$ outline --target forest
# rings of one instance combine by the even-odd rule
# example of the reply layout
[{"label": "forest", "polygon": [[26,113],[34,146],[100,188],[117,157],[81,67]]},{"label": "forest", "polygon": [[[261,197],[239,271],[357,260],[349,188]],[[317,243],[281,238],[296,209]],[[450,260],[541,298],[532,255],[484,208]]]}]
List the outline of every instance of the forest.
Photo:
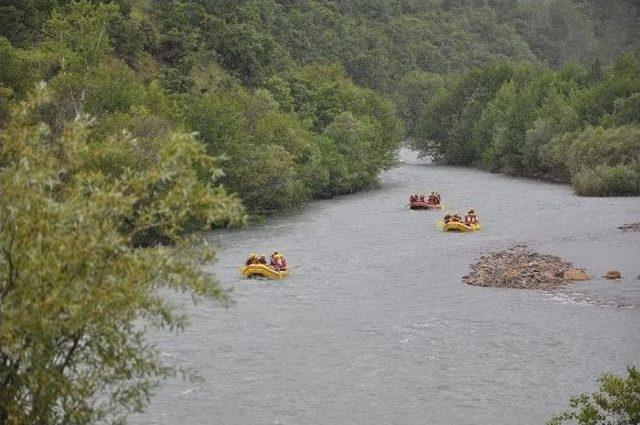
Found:
[{"label": "forest", "polygon": [[502,62],[471,70],[446,82],[427,103],[416,133],[415,146],[424,153],[432,155],[443,163],[475,166],[512,175],[542,178],[560,182],[570,182],[579,195],[640,195],[640,76],[640,62],[637,56],[626,54],[618,57],[610,67],[603,70],[597,62],[590,68],[571,63],[554,70],[529,63],[513,64]]},{"label": "forest", "polygon": [[158,379],[180,372],[160,364],[135,322],[142,318],[158,328],[174,329],[184,327],[184,317],[156,293],[162,287],[228,302],[228,296],[202,266],[213,259],[213,251],[195,252],[198,230],[242,224],[248,217],[289,210],[312,200],[376,188],[379,173],[395,165],[397,149],[404,141],[439,163],[479,167],[494,172],[569,182],[580,195],[639,195],[640,191],[640,3],[632,0],[85,0],[0,0],[0,373],[0,423],[109,423],[143,410]]},{"label": "forest", "polygon": [[[554,0],[467,0],[289,1],[121,0],[117,1],[5,0],[0,5],[0,120],[7,122],[11,105],[26,98],[39,81],[46,81],[50,98],[37,115],[56,135],[81,112],[96,118],[88,136],[96,145],[125,129],[139,144],[137,151],[120,151],[106,168],[144,167],[139,155],[152,156],[159,139],[175,131],[198,132],[197,140],[205,145],[207,154],[219,158],[223,173],[218,182],[239,196],[250,213],[264,214],[293,207],[305,201],[375,187],[378,172],[394,164],[394,152],[403,138],[411,137],[414,147],[444,163],[480,166],[489,170],[572,182],[579,194],[638,194],[637,126],[639,81],[637,63],[640,44],[639,5],[634,1]],[[583,147],[593,147],[591,159]],[[610,147],[596,147],[597,140]]]}]

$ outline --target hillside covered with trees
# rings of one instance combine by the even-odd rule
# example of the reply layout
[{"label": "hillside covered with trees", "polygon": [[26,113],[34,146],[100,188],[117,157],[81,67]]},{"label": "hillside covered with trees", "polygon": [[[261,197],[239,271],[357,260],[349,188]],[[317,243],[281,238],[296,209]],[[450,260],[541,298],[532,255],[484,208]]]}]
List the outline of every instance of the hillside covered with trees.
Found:
[{"label": "hillside covered with trees", "polygon": [[[640,45],[639,6],[632,1],[556,0],[469,0],[287,1],[133,0],[74,2],[68,0],[28,1],[4,1],[0,5],[0,53],[3,59],[0,71],[0,116],[7,118],[9,103],[23,99],[39,80],[46,81],[53,96],[39,116],[56,133],[80,111],[97,117],[89,138],[99,141],[125,129],[143,146],[152,150],[153,141],[175,129],[197,132],[209,155],[224,157],[222,184],[241,197],[250,212],[263,213],[294,207],[305,200],[352,192],[376,185],[378,172],[390,166],[403,133],[422,141],[415,146],[453,164],[480,164],[479,158],[459,159],[445,153],[464,143],[476,143],[463,131],[454,142],[441,134],[434,120],[449,121],[434,104],[462,78],[461,71],[520,66],[550,75],[563,64],[576,62],[592,70],[592,82],[623,52],[637,52]],[[624,123],[633,122],[633,94],[638,90],[631,85],[624,89],[617,109],[629,116]],[[141,166],[141,162],[120,153],[121,166]],[[496,77],[508,83],[525,70]],[[524,134],[533,121],[516,136],[515,143],[524,146]],[[516,172],[508,167],[486,166],[493,170]],[[463,96],[478,97],[473,86]],[[589,73],[572,64],[575,73]],[[545,174],[544,169],[520,174]],[[569,172],[561,171],[559,178],[566,180]],[[600,123],[583,119],[584,125]],[[582,78],[582,86],[592,84]]]}]

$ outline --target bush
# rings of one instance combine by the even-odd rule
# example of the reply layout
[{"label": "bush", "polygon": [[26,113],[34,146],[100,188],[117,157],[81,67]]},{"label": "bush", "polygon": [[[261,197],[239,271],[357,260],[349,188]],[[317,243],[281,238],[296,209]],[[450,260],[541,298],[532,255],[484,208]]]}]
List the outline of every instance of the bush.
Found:
[{"label": "bush", "polygon": [[571,182],[573,187],[577,194],[585,196],[613,196],[640,195],[640,169],[624,165],[611,166],[603,165],[598,165],[593,169],[583,170],[573,175]]},{"label": "bush", "polygon": [[626,98],[622,99],[618,99],[615,103],[615,109],[612,118],[616,125],[633,124],[640,124],[640,92],[637,92]]},{"label": "bush", "polygon": [[209,153],[218,154],[229,153],[235,144],[243,144],[248,138],[246,130],[246,118],[244,114],[246,107],[243,103],[227,95],[215,95],[190,99],[189,106],[184,112],[186,123],[190,128],[198,132],[201,139],[205,144]]},{"label": "bush", "polygon": [[576,136],[568,151],[567,164],[572,175],[585,169],[589,169],[599,165],[615,166],[620,165],[631,165],[638,166],[640,162],[640,127],[634,126],[622,126],[617,128],[605,129],[601,127],[588,127]]},{"label": "bush", "polygon": [[539,156],[543,169],[546,170],[546,177],[557,182],[570,183],[571,175],[567,165],[567,160],[568,150],[575,137],[575,133],[568,132],[553,138],[550,142],[540,147]]},{"label": "bush", "polygon": [[268,214],[280,210],[290,209],[298,205],[308,198],[308,193],[303,181],[299,178],[293,156],[280,146],[269,144],[259,146],[250,144],[244,144],[232,153],[233,167],[229,168],[225,184],[229,189],[239,194],[249,210],[258,214]]},{"label": "bush", "polygon": [[97,68],[90,74],[88,84],[87,97],[85,103],[85,110],[92,115],[97,115],[106,112],[126,112],[136,105],[144,105],[146,102],[145,89],[143,85],[137,81],[132,71],[123,65],[102,66]]}]

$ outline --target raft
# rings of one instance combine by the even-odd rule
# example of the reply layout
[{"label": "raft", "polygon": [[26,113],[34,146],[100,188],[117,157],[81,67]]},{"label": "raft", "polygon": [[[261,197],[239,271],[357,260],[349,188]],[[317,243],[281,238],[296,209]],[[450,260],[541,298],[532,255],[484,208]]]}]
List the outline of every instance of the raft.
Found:
[{"label": "raft", "polygon": [[253,264],[246,266],[242,267],[240,271],[243,276],[247,278],[256,277],[263,277],[271,279],[282,279],[288,276],[288,270],[277,271],[270,267],[264,264]]},{"label": "raft", "polygon": [[442,230],[452,232],[466,232],[477,231],[481,228],[480,224],[476,224],[468,225],[462,222],[451,222],[442,225]]},{"label": "raft", "polygon": [[441,209],[443,205],[439,204],[434,204],[425,202],[417,201],[413,201],[415,202],[410,202],[409,206],[411,210],[428,209]]}]

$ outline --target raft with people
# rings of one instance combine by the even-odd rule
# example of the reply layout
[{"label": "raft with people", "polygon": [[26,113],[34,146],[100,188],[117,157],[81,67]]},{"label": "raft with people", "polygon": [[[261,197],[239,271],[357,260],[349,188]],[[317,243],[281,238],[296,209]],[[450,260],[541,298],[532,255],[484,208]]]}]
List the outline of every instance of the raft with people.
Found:
[{"label": "raft with people", "polygon": [[266,257],[263,255],[251,254],[240,271],[243,276],[247,278],[258,277],[262,277],[270,279],[282,279],[288,276],[288,272],[286,260],[283,255],[275,251],[271,256],[269,263],[267,263]]},{"label": "raft with people", "polygon": [[481,226],[477,216],[475,210],[469,210],[467,214],[464,218],[461,217],[457,214],[446,214],[442,223],[442,230],[449,232],[469,232],[481,230]]},{"label": "raft with people", "polygon": [[432,192],[428,196],[423,195],[413,194],[409,197],[409,204],[410,209],[414,210],[425,209],[442,209],[440,198],[440,194]]},{"label": "raft with people", "polygon": [[282,270],[278,271],[272,268],[267,265],[261,264],[253,264],[246,266],[242,267],[241,272],[242,275],[247,278],[258,277],[263,277],[271,279],[282,279],[288,276],[288,270]]},{"label": "raft with people", "polygon": [[480,224],[475,224],[469,225],[462,222],[450,222],[443,225],[442,230],[450,232],[468,232],[480,230],[481,227]]}]

